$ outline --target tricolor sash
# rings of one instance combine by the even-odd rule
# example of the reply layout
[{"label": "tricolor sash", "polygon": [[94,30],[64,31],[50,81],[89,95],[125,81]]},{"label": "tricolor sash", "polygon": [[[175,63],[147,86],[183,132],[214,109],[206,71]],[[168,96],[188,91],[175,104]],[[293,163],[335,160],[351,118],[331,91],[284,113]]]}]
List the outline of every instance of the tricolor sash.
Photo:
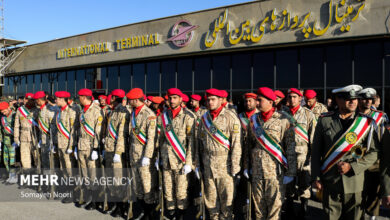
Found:
[{"label": "tricolor sash", "polygon": [[267,152],[281,164],[286,168],[288,167],[288,163],[283,149],[263,128],[257,113],[251,117],[251,127],[255,138],[262,148]]},{"label": "tricolor sash", "polygon": [[140,143],[143,145],[145,145],[147,141],[145,133],[137,126],[136,120],[135,111],[133,111],[131,116],[132,132]]},{"label": "tricolor sash", "polygon": [[49,135],[49,127],[45,122],[41,116],[41,114],[39,114],[38,123],[41,130],[47,135]]},{"label": "tricolor sash", "polygon": [[325,156],[323,160],[323,164],[321,168],[322,173],[324,174],[328,171],[341,159],[350,152],[351,149],[356,145],[365,137],[369,130],[372,119],[367,117],[361,116],[357,116],[353,123],[347,130],[335,143],[330,149]]},{"label": "tricolor sash", "polygon": [[230,150],[230,143],[228,137],[219,129],[213,124],[213,123],[208,110],[204,115],[203,113],[202,120],[204,127],[205,125],[206,130],[211,137],[221,145],[227,149]]},{"label": "tricolor sash", "polygon": [[57,114],[57,118],[56,123],[58,129],[63,136],[69,140],[70,138],[70,133],[67,129],[63,124],[61,120],[61,111]]},{"label": "tricolor sash", "polygon": [[118,136],[118,132],[117,131],[114,127],[111,120],[111,117],[109,121],[108,125],[109,124],[108,128],[108,132],[111,138],[114,138],[112,139],[117,140]]},{"label": "tricolor sash", "polygon": [[8,134],[13,135],[14,132],[11,126],[8,125],[10,124],[8,124],[6,116],[4,116],[1,118],[1,122],[4,128]]},{"label": "tricolor sash", "polygon": [[243,112],[239,114],[239,118],[242,126],[244,129],[245,130],[246,130],[248,126],[250,121],[249,120],[246,115],[245,112]]},{"label": "tricolor sash", "polygon": [[287,117],[292,125],[294,126],[294,132],[300,137],[307,143],[309,143],[309,140],[308,133],[291,115],[284,111],[281,111],[281,113]]},{"label": "tricolor sash", "polygon": [[19,112],[23,115],[22,116],[28,120],[28,122],[34,126],[38,126],[38,125],[33,118],[29,118],[31,114],[25,107],[26,106],[22,106],[19,108]]},{"label": "tricolor sash", "polygon": [[377,126],[379,126],[383,119],[383,112],[375,111],[373,111],[370,115],[370,116],[375,122]]},{"label": "tricolor sash", "polygon": [[175,153],[182,162],[185,162],[186,160],[186,150],[182,145],[180,141],[176,135],[174,131],[171,119],[168,115],[168,111],[166,111],[162,114],[161,119],[162,117],[162,125],[164,132],[166,138],[172,147]]},{"label": "tricolor sash", "polygon": [[95,137],[95,133],[93,127],[88,124],[83,113],[81,113],[80,118],[80,122],[84,130],[87,134],[93,138]]}]

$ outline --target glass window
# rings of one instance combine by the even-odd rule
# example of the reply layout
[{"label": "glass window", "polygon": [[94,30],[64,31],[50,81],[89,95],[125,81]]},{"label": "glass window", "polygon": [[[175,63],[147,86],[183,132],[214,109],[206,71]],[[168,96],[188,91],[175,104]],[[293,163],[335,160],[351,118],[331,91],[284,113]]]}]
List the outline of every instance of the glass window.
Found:
[{"label": "glass window", "polygon": [[255,90],[260,87],[266,87],[273,88],[274,86],[274,53],[272,52],[262,52],[260,53],[255,53],[253,56],[253,86]]},{"label": "glass window", "polygon": [[147,68],[146,66],[147,72],[147,84],[146,89],[147,94],[149,94],[153,92],[156,93],[158,93],[160,89],[160,63],[158,62],[150,62],[152,63],[147,63]]},{"label": "glass window", "polygon": [[57,73],[50,73],[49,77],[50,83],[50,87],[48,92],[51,94],[54,94],[57,90],[58,92],[58,82]]},{"label": "glass window", "polygon": [[109,67],[108,68],[108,91],[111,91],[115,89],[118,89],[119,75],[119,71],[118,66],[111,66]]},{"label": "glass window", "polygon": [[40,91],[42,90],[41,83],[41,74],[35,74],[34,77],[34,85],[35,83],[34,88],[35,91]]},{"label": "glass window", "polygon": [[179,59],[177,62],[177,78],[178,88],[179,88],[184,91],[192,91],[192,70],[193,66],[192,59]]},{"label": "glass window", "polygon": [[66,76],[66,72],[59,72],[58,75],[58,91],[66,91],[67,89],[67,83]]},{"label": "glass window", "polygon": [[9,87],[8,78],[4,77],[3,80],[4,80],[3,83],[4,85],[2,89],[2,95],[4,96],[8,96],[9,92],[8,91]]},{"label": "glass window", "polygon": [[212,87],[220,89],[229,90],[230,88],[230,66],[231,68],[230,61],[230,56],[228,55],[224,55],[220,56],[215,56],[212,58],[213,64],[212,63],[213,71],[213,78]]},{"label": "glass window", "polygon": [[102,88],[100,89],[107,89],[107,69],[106,67],[102,67],[101,70],[101,76]]},{"label": "glass window", "polygon": [[85,70],[77,70],[76,73],[76,91],[77,93],[80,89],[85,88]]},{"label": "glass window", "polygon": [[370,42],[368,43],[364,43],[356,44],[354,48],[354,56],[355,64],[354,73],[355,83],[363,86],[382,86],[382,59],[383,55],[382,44],[381,42]]},{"label": "glass window", "polygon": [[251,88],[251,55],[249,54],[235,54],[237,55],[232,55],[232,68],[233,74],[232,78],[233,84],[233,89],[241,89],[250,90]]},{"label": "glass window", "polygon": [[34,90],[34,75],[28,75],[26,76],[27,78],[27,91],[33,93],[34,93],[39,90]]},{"label": "glass window", "polygon": [[386,56],[385,59],[385,85],[388,86],[390,85],[390,56]]},{"label": "glass window", "polygon": [[202,91],[210,88],[211,87],[210,78],[210,72],[211,64],[210,57],[200,57],[194,59],[194,84],[195,88],[193,88],[197,91]]},{"label": "glass window", "polygon": [[42,80],[42,91],[48,92],[49,90],[49,75],[47,74],[41,74]]},{"label": "glass window", "polygon": [[70,96],[75,96],[76,92],[75,91],[75,71],[68,71],[67,74],[67,91],[72,95]]},{"label": "glass window", "polygon": [[20,76],[19,78],[20,82],[18,88],[18,96],[24,96],[26,92],[26,76]]},{"label": "glass window", "polygon": [[309,48],[300,48],[300,66],[301,70],[300,75],[300,84],[301,88],[307,88],[324,87],[324,73],[323,68],[324,70],[323,57],[323,48],[307,47]]},{"label": "glass window", "polygon": [[86,88],[93,89],[95,89],[95,83],[96,73],[94,68],[89,68],[91,69],[86,69]]},{"label": "glass window", "polygon": [[140,88],[144,90],[145,84],[145,64],[141,63],[142,64],[134,64],[133,67],[133,88]]},{"label": "glass window", "polygon": [[351,49],[351,45],[336,45],[334,46],[327,46],[326,49],[327,70],[326,71],[326,81],[327,87],[339,87],[351,84],[352,82],[352,68]]},{"label": "glass window", "polygon": [[285,88],[298,87],[298,77],[297,50],[293,49],[289,49],[287,50],[281,50],[276,52],[276,66],[277,64],[276,73],[276,87],[279,88]]},{"label": "glass window", "polygon": [[10,95],[14,97],[16,95],[15,92],[16,94],[15,90],[14,81],[15,77],[10,77],[8,78],[9,80],[8,79],[9,85],[9,91]]},{"label": "glass window", "polygon": [[170,61],[167,61],[161,62],[161,75],[162,73],[161,88],[162,92],[164,93],[167,89],[176,87],[176,61],[174,60]]},{"label": "glass window", "polygon": [[131,65],[121,65],[120,68],[120,88],[127,92],[131,89]]}]

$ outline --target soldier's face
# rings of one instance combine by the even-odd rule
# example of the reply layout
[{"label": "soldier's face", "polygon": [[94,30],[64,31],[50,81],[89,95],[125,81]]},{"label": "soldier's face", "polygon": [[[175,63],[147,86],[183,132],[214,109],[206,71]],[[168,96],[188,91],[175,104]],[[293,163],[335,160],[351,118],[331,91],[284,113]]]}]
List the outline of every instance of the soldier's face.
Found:
[{"label": "soldier's face", "polygon": [[281,102],[282,98],[281,98],[277,96],[275,101],[275,105],[277,105]]},{"label": "soldier's face", "polygon": [[26,105],[29,99],[25,98],[23,100],[23,104]]},{"label": "soldier's face", "polygon": [[62,107],[66,105],[67,104],[64,98],[56,98],[56,102],[55,100],[57,106]]},{"label": "soldier's face", "polygon": [[38,106],[41,106],[45,104],[45,100],[41,99],[36,99],[35,102]]},{"label": "soldier's face", "polygon": [[260,96],[258,98],[259,105],[258,107],[261,112],[269,112],[267,111],[271,110],[272,106],[273,106],[273,102],[272,101],[267,99],[267,98]]},{"label": "soldier's face", "polygon": [[336,102],[341,112],[351,113],[356,111],[358,103],[358,100],[356,99],[346,99],[338,97],[336,98]]},{"label": "soldier's face", "polygon": [[101,105],[103,106],[106,105],[106,100],[102,98],[103,99],[99,99],[100,106]]},{"label": "soldier's face", "polygon": [[181,103],[182,102],[182,98],[180,96],[176,95],[172,95],[168,97],[170,107],[174,109],[178,107]]},{"label": "soldier's face", "polygon": [[1,113],[6,116],[8,116],[10,111],[10,110],[8,107],[7,109],[1,110]]},{"label": "soldier's face", "polygon": [[199,101],[193,99],[192,98],[190,103],[192,107],[193,106],[195,108],[199,106]]},{"label": "soldier's face", "polygon": [[361,109],[370,109],[372,105],[373,102],[372,99],[362,99],[359,101],[359,105]]},{"label": "soldier's face", "polygon": [[316,100],[316,98],[311,98],[313,99],[307,99],[306,102],[309,107],[311,107],[315,104]]},{"label": "soldier's face", "polygon": [[295,107],[299,105],[300,105],[302,97],[301,97],[298,95],[294,93],[290,93],[287,98],[287,101],[291,107]]},{"label": "soldier's face", "polygon": [[255,109],[256,107],[256,100],[253,98],[246,98],[245,103],[245,107],[246,105],[247,110],[251,111]]},{"label": "soldier's face", "polygon": [[207,97],[208,108],[211,110],[215,110],[219,108],[222,105],[223,99],[219,97],[215,96],[211,96]]}]

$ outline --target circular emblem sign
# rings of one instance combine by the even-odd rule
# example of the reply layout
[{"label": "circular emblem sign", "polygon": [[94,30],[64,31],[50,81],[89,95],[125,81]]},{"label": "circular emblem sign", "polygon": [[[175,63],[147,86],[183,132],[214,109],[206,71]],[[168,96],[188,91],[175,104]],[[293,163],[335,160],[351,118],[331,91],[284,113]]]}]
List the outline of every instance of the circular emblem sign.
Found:
[{"label": "circular emblem sign", "polygon": [[347,133],[346,138],[347,143],[352,144],[356,143],[357,139],[357,137],[356,133],[352,132],[348,132],[350,133]]},{"label": "circular emblem sign", "polygon": [[191,41],[193,37],[193,30],[197,28],[199,26],[195,25],[192,25],[189,21],[185,20],[181,20],[175,24],[172,28],[171,35],[169,39],[167,39],[167,41],[171,41],[175,46],[180,47],[184,47],[188,45]]}]

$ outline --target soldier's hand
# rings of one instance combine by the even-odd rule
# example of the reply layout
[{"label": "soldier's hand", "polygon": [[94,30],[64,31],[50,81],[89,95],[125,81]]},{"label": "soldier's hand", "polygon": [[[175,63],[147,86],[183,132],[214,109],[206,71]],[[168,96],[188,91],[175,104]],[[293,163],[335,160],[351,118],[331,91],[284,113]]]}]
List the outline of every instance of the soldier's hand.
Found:
[{"label": "soldier's hand", "polygon": [[249,174],[247,169],[244,169],[243,174],[248,180],[249,178]]},{"label": "soldier's hand", "polygon": [[98,159],[98,154],[96,150],[93,150],[91,154],[91,160],[95,161],[96,160]]},{"label": "soldier's hand", "polygon": [[78,160],[78,154],[77,147],[75,147],[74,152],[73,154],[76,160]]},{"label": "soldier's hand", "polygon": [[119,154],[115,154],[113,160],[114,163],[119,163],[121,160],[121,158]]},{"label": "soldier's hand", "polygon": [[0,141],[0,153],[2,150],[2,143]]},{"label": "soldier's hand", "polygon": [[159,159],[157,158],[155,162],[155,166],[158,172],[159,170]]},{"label": "soldier's hand", "polygon": [[201,179],[200,178],[199,168],[197,166],[195,169],[195,172],[197,179]]},{"label": "soldier's hand", "polygon": [[340,174],[343,175],[349,172],[351,168],[351,165],[349,163],[341,161],[341,162],[338,163],[337,166],[338,164],[338,169]]},{"label": "soldier's hand", "polygon": [[322,183],[318,180],[317,180],[312,183],[312,187],[318,189],[318,190],[322,190]]},{"label": "soldier's hand", "polygon": [[42,141],[40,140],[37,146],[39,148],[41,148]]},{"label": "soldier's hand", "polygon": [[68,148],[66,152],[68,154],[70,154],[74,151],[70,148]]},{"label": "soldier's hand", "polygon": [[146,157],[143,157],[141,163],[142,166],[149,166],[150,164],[150,159]]},{"label": "soldier's hand", "polygon": [[191,166],[186,164],[187,165],[184,165],[183,169],[183,173],[186,175],[192,171]]},{"label": "soldier's hand", "polygon": [[382,203],[386,208],[390,208],[390,196],[386,196],[382,198]]}]

